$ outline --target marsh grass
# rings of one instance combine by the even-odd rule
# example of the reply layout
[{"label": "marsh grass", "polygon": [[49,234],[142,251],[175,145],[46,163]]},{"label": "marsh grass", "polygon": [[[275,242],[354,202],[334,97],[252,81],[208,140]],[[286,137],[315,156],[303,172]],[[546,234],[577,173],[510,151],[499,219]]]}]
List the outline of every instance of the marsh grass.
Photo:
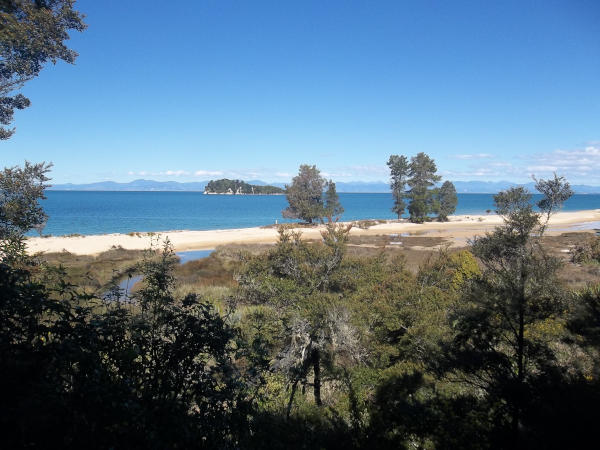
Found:
[{"label": "marsh grass", "polygon": [[[144,250],[126,250],[120,247],[116,247],[97,255],[78,255],[67,252],[48,253],[39,255],[40,260],[50,267],[63,267],[65,274],[65,281],[82,288],[88,293],[98,295],[104,295],[112,285],[117,284],[128,276],[138,274],[138,264],[143,260]],[[184,295],[190,293],[195,293],[204,296],[208,299],[220,301],[235,284],[233,276],[234,269],[239,259],[239,251],[223,251],[213,253],[209,257],[189,262],[185,264],[176,266],[174,272],[177,288],[176,295]],[[130,292],[134,293],[142,286],[140,281],[133,286],[130,286]]]},{"label": "marsh grass", "polygon": [[[186,263],[175,267],[176,289],[175,293],[179,298],[193,292],[212,302],[218,309],[223,310],[225,299],[237,285],[234,275],[242,260],[244,254],[260,254],[272,248],[272,244],[233,244],[219,247],[208,257]],[[104,295],[112,285],[117,284],[128,276],[137,274],[137,264],[142,260],[144,252],[140,250],[126,250],[118,246],[96,256],[80,255],[64,252],[42,254],[38,257],[52,267],[63,267],[66,275],[66,281],[82,288],[90,294]],[[434,248],[446,242],[443,238],[427,236],[404,236],[398,239],[402,241],[402,245],[391,246],[389,235],[351,236],[348,249],[348,256],[353,258],[374,257],[382,254],[391,261],[395,257],[403,257],[408,270],[416,272],[418,267],[429,257],[438,251]],[[568,287],[574,288],[585,286],[597,279],[600,269],[599,264],[575,264],[570,260],[571,254],[564,253],[564,249],[588,245],[592,238],[591,233],[565,233],[560,236],[546,236],[543,242],[550,252],[561,258],[564,263],[559,274]],[[138,282],[130,291],[136,292],[142,285]]]},{"label": "marsh grass", "polygon": [[66,281],[83,288],[88,292],[96,294],[102,294],[110,284],[117,282],[122,278],[133,271],[136,265],[143,258],[143,250],[126,250],[120,247],[116,247],[97,255],[78,255],[67,252],[45,253],[38,257],[49,266],[63,267],[66,275]]}]

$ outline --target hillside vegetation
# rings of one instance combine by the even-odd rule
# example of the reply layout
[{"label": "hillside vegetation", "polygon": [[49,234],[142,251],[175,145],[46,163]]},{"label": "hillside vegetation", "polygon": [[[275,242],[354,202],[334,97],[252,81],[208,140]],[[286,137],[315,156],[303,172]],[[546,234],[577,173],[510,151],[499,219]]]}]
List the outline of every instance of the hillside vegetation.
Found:
[{"label": "hillside vegetation", "polygon": [[267,186],[253,185],[249,184],[241,180],[219,179],[221,180],[210,180],[205,189],[205,194],[221,194],[244,195],[264,195],[283,194],[284,190],[275,186],[265,185]]}]

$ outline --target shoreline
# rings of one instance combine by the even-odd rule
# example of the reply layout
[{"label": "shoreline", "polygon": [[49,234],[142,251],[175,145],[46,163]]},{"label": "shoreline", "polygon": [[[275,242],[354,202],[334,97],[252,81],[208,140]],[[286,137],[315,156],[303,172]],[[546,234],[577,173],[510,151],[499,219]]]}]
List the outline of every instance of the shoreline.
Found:
[{"label": "shoreline", "polygon": [[[278,236],[277,226],[194,231],[187,230],[141,233],[70,236],[27,237],[27,249],[29,253],[45,253],[66,251],[79,255],[94,255],[110,249],[114,246],[132,250],[141,250],[149,247],[153,238],[169,238],[175,251],[204,250],[213,249],[220,245],[233,244],[272,244],[277,242]],[[354,226],[350,233],[357,236],[364,235],[399,234],[406,233],[417,236],[440,237],[450,239],[455,246],[465,246],[468,240],[491,230],[502,222],[501,217],[495,214],[483,215],[465,215],[449,216],[449,222],[428,222],[423,224],[389,221],[364,229]],[[596,228],[600,228],[600,209],[556,213],[551,219],[546,234],[555,235],[571,231],[592,231]],[[293,227],[293,229],[301,231],[304,239],[318,239],[325,226],[319,225],[311,228]],[[345,224],[356,223],[354,222],[339,222]]]}]

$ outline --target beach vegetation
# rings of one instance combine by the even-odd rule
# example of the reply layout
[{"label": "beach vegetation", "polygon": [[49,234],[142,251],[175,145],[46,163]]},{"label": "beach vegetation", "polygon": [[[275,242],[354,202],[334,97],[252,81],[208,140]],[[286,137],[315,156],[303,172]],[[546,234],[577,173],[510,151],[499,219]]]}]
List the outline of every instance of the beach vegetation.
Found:
[{"label": "beach vegetation", "polygon": [[[335,189],[335,183],[328,181],[320,175],[320,171],[315,166],[305,165],[301,165],[299,169],[298,175],[293,178],[291,184],[286,186],[285,191],[289,206],[281,212],[284,218],[299,219],[311,224],[326,217],[337,216],[344,212],[339,200],[339,198]],[[324,190],[327,185],[327,192],[324,199]]]},{"label": "beach vegetation", "polygon": [[576,244],[570,251],[571,259],[574,263],[585,264],[600,264],[600,237],[594,236],[581,243]]},{"label": "beach vegetation", "polygon": [[326,188],[324,203],[325,207],[325,211],[324,216],[330,218],[340,217],[343,213],[344,209],[340,202],[339,197],[336,190],[336,184],[330,179],[326,184],[327,190]]},{"label": "beach vegetation", "polygon": [[380,223],[374,220],[364,219],[365,220],[361,220],[353,222],[353,224],[357,227],[361,229],[368,229],[373,226],[378,225],[376,224]]},{"label": "beach vegetation", "polygon": [[411,222],[421,223],[425,221],[430,213],[437,213],[439,210],[439,202],[437,198],[437,191],[433,188],[437,182],[441,180],[441,177],[437,175],[437,168],[434,160],[422,152],[411,158],[409,169],[409,177],[407,181],[409,188],[406,194],[410,202],[408,209]]},{"label": "beach vegetation", "polygon": [[437,174],[437,167],[434,160],[422,152],[410,158],[410,162],[405,155],[391,155],[386,165],[390,168],[391,180],[390,185],[394,200],[394,205],[392,209],[400,219],[406,209],[409,214],[409,220],[414,223],[421,223],[431,220],[432,215],[437,214],[440,221],[447,221],[450,214],[454,213],[458,201],[455,188],[451,182],[447,181],[440,188],[436,187],[442,178]]},{"label": "beach vegetation", "polygon": [[399,221],[404,213],[407,206],[405,199],[405,189],[408,177],[410,166],[407,157],[403,155],[391,155],[387,163],[390,170],[390,175],[391,179],[390,186],[394,200],[394,204],[392,211],[397,214]]},{"label": "beach vegetation", "polygon": [[456,209],[458,203],[458,199],[455,188],[453,183],[449,181],[445,181],[440,188],[438,192],[439,211],[438,212],[438,220],[443,222],[448,220],[448,216],[454,213]]},{"label": "beach vegetation", "polygon": [[559,177],[555,172],[553,178],[546,180],[533,178],[535,182],[535,189],[544,196],[542,198],[537,204],[537,205],[541,212],[545,215],[547,223],[552,213],[561,207],[574,193],[565,177]]}]

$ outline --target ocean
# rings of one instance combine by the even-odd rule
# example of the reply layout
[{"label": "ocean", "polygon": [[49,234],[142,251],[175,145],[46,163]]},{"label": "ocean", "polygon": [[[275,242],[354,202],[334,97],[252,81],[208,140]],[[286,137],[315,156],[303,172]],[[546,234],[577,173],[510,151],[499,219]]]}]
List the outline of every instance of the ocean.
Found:
[{"label": "ocean", "polygon": [[[49,217],[43,233],[58,236],[78,233],[82,235],[157,231],[230,229],[252,227],[289,222],[281,217],[281,211],[288,205],[284,195],[260,196],[204,195],[200,192],[130,192],[48,191],[42,205]],[[393,219],[397,217],[391,212],[392,195],[387,193],[340,193],[340,200],[345,210],[341,220],[348,221],[364,219]],[[456,214],[485,214],[487,210],[493,210],[493,194],[458,194],[458,205]],[[600,208],[600,194],[573,195],[564,206],[564,211],[574,211]]]}]

